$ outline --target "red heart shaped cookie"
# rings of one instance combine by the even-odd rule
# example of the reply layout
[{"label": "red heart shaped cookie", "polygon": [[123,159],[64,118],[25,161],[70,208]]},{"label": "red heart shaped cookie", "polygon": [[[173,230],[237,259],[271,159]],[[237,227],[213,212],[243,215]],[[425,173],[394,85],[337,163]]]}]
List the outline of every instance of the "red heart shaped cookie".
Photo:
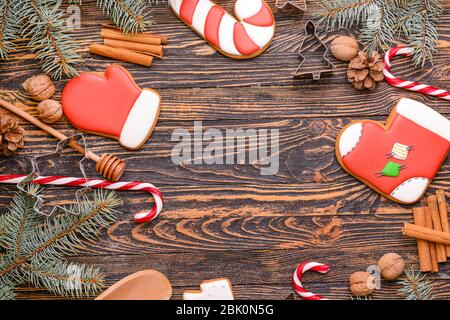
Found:
[{"label": "red heart shaped cookie", "polygon": [[139,88],[129,73],[123,68],[114,64],[107,68],[103,76],[96,73],[83,73],[67,82],[62,94],[62,103],[63,111],[70,122],[79,129],[88,132],[114,138],[124,147],[132,150],[139,149],[149,138],[158,120],[160,109],[160,96],[155,90]]},{"label": "red heart shaped cookie", "polygon": [[407,204],[416,202],[421,198],[447,156],[450,148],[450,121],[440,114],[422,103],[406,98],[401,98],[384,125],[375,121],[366,120],[352,122],[341,131],[336,141],[336,153],[338,160],[343,168],[352,175],[379,193],[394,201]]}]

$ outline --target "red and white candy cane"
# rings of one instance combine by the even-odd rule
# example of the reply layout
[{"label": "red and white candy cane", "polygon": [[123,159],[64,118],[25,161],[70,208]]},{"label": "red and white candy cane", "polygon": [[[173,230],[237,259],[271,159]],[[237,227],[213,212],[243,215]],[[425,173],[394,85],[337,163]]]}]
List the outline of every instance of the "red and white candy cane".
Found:
[{"label": "red and white candy cane", "polygon": [[[74,187],[89,187],[97,189],[103,188],[105,189],[116,190],[145,191],[149,192],[153,197],[155,202],[153,208],[149,211],[138,213],[133,216],[136,223],[146,222],[154,219],[159,215],[163,208],[163,200],[161,191],[150,183],[132,181],[134,182],[114,182],[106,180],[96,179],[90,179],[80,178],[61,176],[39,176],[34,179],[31,182],[35,184],[44,185],[69,186]],[[28,177],[27,175],[9,174],[0,175],[0,183],[11,184],[18,184]]]},{"label": "red and white candy cane", "polygon": [[237,0],[234,7],[234,13],[236,18],[227,13],[222,7],[209,0],[169,0],[169,4],[174,12],[181,20],[195,31],[207,41],[216,49],[227,56],[232,58],[241,59],[251,58],[259,54],[267,48],[271,42],[275,31],[275,20],[272,12],[270,8],[264,0]]},{"label": "red and white candy cane", "polygon": [[450,92],[446,90],[442,89],[429,85],[413,81],[409,81],[400,79],[394,76],[391,72],[391,62],[392,58],[398,55],[409,56],[414,52],[414,49],[409,47],[394,47],[387,51],[384,57],[384,64],[385,64],[383,72],[386,80],[392,86],[432,96],[440,98],[446,100],[450,100]]},{"label": "red and white candy cane", "polygon": [[329,300],[322,296],[317,294],[312,293],[305,289],[301,283],[302,277],[304,272],[311,270],[321,273],[326,273],[331,269],[328,265],[316,262],[310,261],[308,262],[302,263],[298,265],[293,275],[293,286],[295,290],[303,299],[308,300]]}]

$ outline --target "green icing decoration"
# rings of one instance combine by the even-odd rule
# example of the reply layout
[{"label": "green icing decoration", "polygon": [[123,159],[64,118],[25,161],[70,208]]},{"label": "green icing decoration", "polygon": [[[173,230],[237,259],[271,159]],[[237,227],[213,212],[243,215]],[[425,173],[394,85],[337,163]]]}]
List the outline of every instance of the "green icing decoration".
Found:
[{"label": "green icing decoration", "polygon": [[382,174],[383,176],[398,177],[400,173],[401,168],[400,164],[393,162],[389,161],[385,166],[382,171]]}]

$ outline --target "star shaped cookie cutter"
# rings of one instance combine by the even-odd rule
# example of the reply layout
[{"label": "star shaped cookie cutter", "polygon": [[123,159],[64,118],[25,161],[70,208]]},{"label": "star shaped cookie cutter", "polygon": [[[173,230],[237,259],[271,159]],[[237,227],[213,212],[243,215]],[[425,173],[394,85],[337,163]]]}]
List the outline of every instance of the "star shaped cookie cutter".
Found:
[{"label": "star shaped cookie cutter", "polygon": [[[87,191],[92,189],[89,187],[85,187],[75,192],[76,204],[70,208],[58,205],[53,207],[49,214],[41,210],[44,205],[44,199],[38,194],[31,193],[27,189],[27,185],[33,180],[40,176],[37,163],[37,159],[57,154],[62,154],[62,150],[71,142],[77,139],[81,140],[84,150],[87,150],[84,136],[81,134],[76,134],[58,142],[55,151],[45,154],[31,157],[32,171],[25,179],[17,184],[17,188],[21,191],[30,195],[31,197],[36,199],[33,209],[37,213],[48,217],[54,214],[56,211],[61,210],[67,213],[75,215],[80,215],[81,209],[80,209],[82,197]],[[79,162],[79,167],[84,179],[88,182],[88,179],[84,170],[83,161],[88,159],[85,155]]]},{"label": "star shaped cookie cutter", "polygon": [[[314,80],[319,80],[322,73],[329,73],[335,70],[336,66],[332,62],[326,58],[326,54],[328,53],[328,49],[325,43],[318,37],[316,26],[312,20],[308,20],[305,26],[305,37],[304,37],[299,50],[299,57],[302,61],[294,73],[294,77],[299,77],[311,74]],[[311,36],[316,39],[319,44],[319,48],[322,47],[324,48],[323,54],[319,53],[308,54],[304,54],[305,48],[304,48],[308,41]],[[325,63],[325,67],[320,67],[316,65],[318,62]],[[312,65],[306,65],[305,61],[310,60],[312,61]],[[318,47],[313,50],[318,52]],[[311,44],[308,46],[312,46]]]},{"label": "star shaped cookie cutter", "polygon": [[275,6],[280,10],[282,10],[288,7],[292,7],[300,11],[306,11],[307,7],[306,2],[306,0],[276,0]]}]

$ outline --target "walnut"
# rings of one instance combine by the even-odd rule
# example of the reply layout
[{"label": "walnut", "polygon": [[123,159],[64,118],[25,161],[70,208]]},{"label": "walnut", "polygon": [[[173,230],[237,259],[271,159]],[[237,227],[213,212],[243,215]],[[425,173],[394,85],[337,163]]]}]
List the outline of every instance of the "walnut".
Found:
[{"label": "walnut", "polygon": [[48,124],[51,124],[57,121],[61,118],[63,113],[61,104],[57,101],[50,99],[42,101],[38,104],[37,109],[39,118],[44,122]]},{"label": "walnut", "polygon": [[403,258],[399,255],[395,253],[387,253],[380,258],[377,263],[383,277],[388,280],[394,280],[398,278],[404,271],[405,265]]},{"label": "walnut", "polygon": [[352,295],[362,297],[370,295],[374,291],[376,286],[375,277],[367,272],[358,271],[352,274],[349,279],[350,289]]},{"label": "walnut", "polygon": [[22,86],[27,93],[28,93],[33,100],[40,101],[46,100],[51,98],[55,93],[56,89],[54,84],[50,78],[46,75],[42,74],[40,75],[34,76],[28,79],[22,83]]},{"label": "walnut", "polygon": [[340,60],[345,61],[349,61],[357,55],[359,48],[358,41],[357,43],[356,39],[350,36],[340,36],[336,38],[331,42],[331,51],[334,57]]}]

